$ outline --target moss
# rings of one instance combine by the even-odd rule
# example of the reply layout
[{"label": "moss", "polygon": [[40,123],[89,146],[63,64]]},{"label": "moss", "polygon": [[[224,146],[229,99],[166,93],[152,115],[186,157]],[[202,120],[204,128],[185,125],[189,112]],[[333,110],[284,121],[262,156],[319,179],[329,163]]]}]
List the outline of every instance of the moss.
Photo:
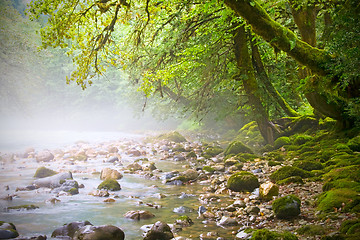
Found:
[{"label": "moss", "polygon": [[294,143],[298,145],[300,145],[304,144],[309,141],[313,140],[313,137],[312,137],[308,135],[298,134],[300,135],[296,135],[294,139]]},{"label": "moss", "polygon": [[331,212],[337,209],[341,209],[346,212],[356,212],[360,210],[360,197],[358,193],[359,192],[353,191],[355,190],[344,188],[340,188],[342,189],[337,189],[331,190],[326,192],[321,195],[320,196],[317,202],[318,204],[318,210],[325,212]]},{"label": "moss", "polygon": [[9,207],[6,209],[13,210],[20,210],[22,209],[31,210],[39,208],[38,206],[34,205],[18,205],[20,206],[15,206]]},{"label": "moss", "polygon": [[271,231],[267,229],[262,229],[254,231],[251,238],[253,240],[297,240],[298,238],[293,234],[289,232],[285,232],[281,233],[273,231]]},{"label": "moss", "polygon": [[281,165],[281,163],[274,161],[268,161],[268,166],[274,166]]},{"label": "moss", "polygon": [[335,148],[337,152],[344,152],[352,154],[350,153],[354,152],[348,147],[348,145],[341,143],[339,143],[335,145],[334,148]]},{"label": "moss", "polygon": [[341,233],[349,235],[350,234],[360,234],[360,219],[354,219],[350,220],[347,220],[341,223],[340,231]]},{"label": "moss", "polygon": [[257,177],[253,174],[249,172],[244,171],[240,171],[231,175],[227,182],[227,186],[230,190],[238,192],[243,191],[252,191],[256,188],[259,187],[259,183]]},{"label": "moss", "polygon": [[304,178],[310,177],[311,175],[311,173],[309,172],[296,167],[288,166],[284,166],[276,171],[270,175],[270,179],[274,181],[278,181],[281,180],[294,176],[298,176]]},{"label": "moss", "polygon": [[290,138],[285,136],[277,138],[274,142],[274,148],[277,149],[285,145],[289,145],[291,142]]},{"label": "moss", "polygon": [[297,216],[300,214],[300,210],[301,202],[299,198],[294,195],[289,195],[275,200],[272,204],[272,208],[276,216],[277,217],[281,219],[289,219]]},{"label": "moss", "polygon": [[283,156],[278,152],[277,151],[275,152],[271,152],[265,155],[267,156],[265,158],[268,160],[278,161],[281,162],[285,160]]},{"label": "moss", "polygon": [[293,177],[289,177],[279,181],[277,181],[277,184],[282,185],[286,185],[292,183],[304,184],[304,183],[301,177],[299,176],[291,176]]},{"label": "moss", "polygon": [[327,173],[323,176],[325,180],[330,181],[336,180],[339,179],[346,179],[346,178],[350,179],[354,181],[360,181],[360,170],[359,166],[355,165],[351,166],[349,166],[341,168],[338,168],[334,169]]},{"label": "moss", "polygon": [[230,159],[225,160],[224,164],[226,167],[234,165],[240,162],[234,158],[230,158]]},{"label": "moss", "polygon": [[205,166],[204,165],[203,170],[211,173],[215,172],[215,169],[213,167],[209,166]]},{"label": "moss", "polygon": [[324,235],[326,232],[326,230],[323,226],[319,225],[305,225],[296,230],[297,233],[301,235],[309,236]]},{"label": "moss", "polygon": [[338,179],[338,180],[327,182],[322,186],[323,191],[328,191],[333,189],[346,188],[352,189],[355,191],[360,192],[360,183],[358,182],[356,182],[350,179]]},{"label": "moss", "polygon": [[294,167],[298,167],[299,168],[307,171],[316,170],[320,170],[324,168],[322,164],[320,162],[313,160],[304,160],[302,161],[298,161],[293,164]]},{"label": "moss", "polygon": [[351,139],[347,142],[347,146],[353,151],[360,152],[360,136],[357,136]]},{"label": "moss", "polygon": [[332,149],[325,149],[320,152],[321,159],[320,157],[321,161],[321,162],[325,162],[329,160],[332,156],[336,154],[336,151]]},{"label": "moss", "polygon": [[117,191],[121,190],[121,186],[120,185],[116,180],[112,179],[107,179],[103,181],[98,187],[98,189],[104,189],[113,191]]},{"label": "moss", "polygon": [[254,154],[248,153],[240,153],[236,155],[235,154],[235,158],[241,162],[245,162],[252,161],[258,157]]},{"label": "moss", "polygon": [[222,148],[218,147],[208,147],[204,152],[205,155],[209,155],[210,157],[214,157],[219,154],[223,152],[224,150]]},{"label": "moss", "polygon": [[80,194],[79,193],[78,188],[74,188],[76,187],[72,188],[67,192],[70,193],[72,195]]},{"label": "moss", "polygon": [[54,171],[45,167],[41,167],[37,169],[34,175],[35,178],[42,178],[55,175],[56,174],[58,173]]},{"label": "moss", "polygon": [[268,144],[267,144],[263,147],[262,147],[260,151],[261,153],[268,152],[272,151],[274,148],[272,145]]},{"label": "moss", "polygon": [[253,153],[251,149],[243,144],[243,143],[239,141],[235,141],[229,144],[229,145],[224,152],[225,157],[226,156],[232,154],[236,154],[234,155],[241,153],[248,153],[252,154]]},{"label": "moss", "polygon": [[178,145],[171,150],[174,152],[186,152],[185,148],[183,146],[179,145]]},{"label": "moss", "polygon": [[174,132],[166,133],[167,134],[162,134],[157,137],[157,139],[162,140],[166,140],[171,141],[177,143],[183,142],[187,142],[186,138],[179,133],[180,132],[175,131]]}]

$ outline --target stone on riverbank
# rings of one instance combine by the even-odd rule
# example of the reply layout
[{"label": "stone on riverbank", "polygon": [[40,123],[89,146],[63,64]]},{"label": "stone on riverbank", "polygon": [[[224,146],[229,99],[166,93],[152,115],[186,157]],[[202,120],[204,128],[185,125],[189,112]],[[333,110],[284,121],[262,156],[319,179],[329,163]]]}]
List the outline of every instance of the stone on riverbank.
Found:
[{"label": "stone on riverbank", "polygon": [[112,179],[107,179],[103,181],[98,187],[99,191],[100,190],[104,189],[112,191],[117,191],[121,190],[121,186],[120,185],[116,180]]},{"label": "stone on riverbank", "polygon": [[111,179],[118,180],[116,179],[120,179],[124,176],[121,173],[114,169],[107,168],[103,168],[101,172],[100,177],[101,180]]},{"label": "stone on riverbank", "polygon": [[110,240],[123,240],[125,239],[125,235],[123,231],[119,228],[115,226],[111,225],[107,225],[97,226],[88,225],[81,228],[77,231],[76,232],[73,238],[73,240],[105,240],[103,239]]},{"label": "stone on riverbank", "polygon": [[271,182],[267,182],[262,184],[261,184],[259,188],[259,195],[261,199],[266,200],[271,200],[273,197],[278,195],[279,193],[279,187],[275,184]]},{"label": "stone on riverbank", "polygon": [[252,154],[253,153],[251,149],[243,144],[243,143],[239,141],[235,141],[231,143],[230,144],[226,149],[224,152],[224,155],[227,156],[231,154],[235,154],[234,155],[241,153],[248,153]]},{"label": "stone on riverbank", "polygon": [[299,215],[300,214],[300,210],[301,202],[299,198],[293,195],[289,195],[275,200],[272,204],[272,208],[275,214],[275,216],[281,219],[290,219],[295,217]]},{"label": "stone on riverbank", "polygon": [[253,174],[249,172],[245,171],[240,171],[230,176],[230,177],[227,182],[227,188],[228,188],[233,191],[238,192],[243,191],[247,191],[252,192],[255,188],[259,187],[259,183],[257,177]]},{"label": "stone on riverbank", "polygon": [[42,187],[53,188],[60,187],[62,183],[61,182],[67,179],[72,179],[72,173],[70,172],[63,172],[65,173],[60,173],[52,176],[38,179],[33,182],[34,185],[38,187]]},{"label": "stone on riverbank", "polygon": [[49,151],[45,150],[46,151],[39,152],[36,157],[36,160],[39,162],[48,162],[54,159],[54,155]]},{"label": "stone on riverbank", "polygon": [[43,178],[55,175],[56,174],[58,173],[54,171],[45,167],[41,167],[37,169],[34,175],[34,178]]},{"label": "stone on riverbank", "polygon": [[299,176],[303,178],[306,178],[311,176],[311,173],[309,172],[296,167],[288,166],[284,166],[276,171],[270,175],[270,179],[273,181],[278,181],[294,176]]},{"label": "stone on riverbank", "polygon": [[140,210],[136,210],[138,211],[129,211],[124,214],[124,217],[129,218],[135,220],[149,219],[154,217],[156,216],[152,213],[148,211]]},{"label": "stone on riverbank", "polygon": [[161,239],[162,240],[169,240],[173,238],[174,236],[169,225],[164,222],[160,221],[157,221],[146,234],[143,240],[157,240]]},{"label": "stone on riverbank", "polygon": [[177,143],[186,142],[187,142],[186,138],[179,133],[180,132],[175,131],[173,132],[167,133],[159,135],[157,138],[159,140],[166,140]]},{"label": "stone on riverbank", "polygon": [[0,222],[0,239],[9,239],[18,237],[19,235],[14,224],[1,221]]},{"label": "stone on riverbank", "polygon": [[73,238],[76,232],[77,231],[81,228],[87,225],[93,225],[88,221],[75,221],[77,222],[72,222],[68,224],[64,224],[63,226],[58,228],[54,230],[51,236],[52,237],[68,237]]}]

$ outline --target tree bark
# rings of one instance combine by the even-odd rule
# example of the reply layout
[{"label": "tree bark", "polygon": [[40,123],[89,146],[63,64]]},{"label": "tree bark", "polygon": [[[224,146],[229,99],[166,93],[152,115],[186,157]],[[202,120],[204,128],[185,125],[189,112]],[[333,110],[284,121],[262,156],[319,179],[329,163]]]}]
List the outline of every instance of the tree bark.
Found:
[{"label": "tree bark", "polygon": [[280,94],[274,87],[270,80],[268,75],[262,62],[260,53],[258,47],[254,41],[255,40],[251,40],[252,57],[253,63],[254,66],[259,76],[259,78],[263,83],[266,89],[266,90],[269,94],[276,102],[281,108],[288,116],[293,117],[299,116],[299,114],[293,109],[291,107]]},{"label": "tree bark", "polygon": [[277,134],[276,130],[273,124],[269,121],[268,116],[266,112],[259,96],[258,95],[258,85],[255,76],[254,70],[252,65],[248,47],[247,42],[247,38],[244,26],[242,25],[235,30],[234,35],[234,48],[237,64],[240,70],[241,76],[240,76],[243,83],[244,89],[248,97],[251,106],[253,111],[254,118],[265,141],[272,145]]}]

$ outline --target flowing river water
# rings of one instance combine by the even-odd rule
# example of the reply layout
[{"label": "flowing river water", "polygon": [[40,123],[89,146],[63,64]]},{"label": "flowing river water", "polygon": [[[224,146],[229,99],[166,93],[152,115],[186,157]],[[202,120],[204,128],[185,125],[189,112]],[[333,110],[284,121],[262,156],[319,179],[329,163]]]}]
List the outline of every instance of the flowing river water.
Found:
[{"label": "flowing river water", "polygon": [[[40,163],[33,158],[15,158],[15,160],[6,160],[7,152],[14,152],[22,150],[27,146],[34,146],[36,152],[46,148],[56,152],[60,149],[64,152],[68,149],[76,148],[79,144],[75,140],[81,140],[88,143],[81,143],[96,148],[105,148],[110,145],[118,145],[123,167],[133,162],[137,159],[122,150],[122,146],[131,146],[135,148],[147,147],[140,140],[145,136],[141,135],[118,133],[93,133],[50,132],[37,134],[34,132],[26,134],[17,133],[13,135],[5,132],[2,136],[0,145],[3,158],[0,163],[0,194],[2,199],[7,195],[13,195],[13,201],[0,200],[0,220],[14,223],[20,235],[27,237],[39,235],[47,235],[48,239],[56,239],[50,237],[52,232],[63,225],[71,222],[88,220],[94,225],[112,224],[120,228],[125,232],[125,239],[130,240],[142,239],[142,233],[141,226],[154,223],[159,220],[172,224],[180,215],[188,215],[195,224],[184,229],[178,235],[194,239],[208,239],[199,237],[201,233],[216,232],[225,239],[235,239],[232,232],[236,229],[218,227],[215,222],[206,222],[198,217],[197,209],[202,205],[199,201],[199,195],[205,192],[206,183],[202,184],[197,183],[178,186],[174,185],[166,185],[161,178],[164,174],[175,170],[184,171],[187,163],[182,161],[176,162],[171,159],[165,160],[160,160],[160,156],[155,155],[147,156],[159,170],[158,175],[161,179],[151,180],[137,174],[125,173],[123,178],[119,180],[122,190],[115,192],[111,192],[111,196],[117,201],[110,203],[104,202],[104,198],[89,195],[89,192],[94,191],[101,182],[99,174],[103,168],[108,167],[115,169],[121,169],[121,167],[105,161],[106,156],[99,156],[83,161],[70,162],[62,160]],[[75,180],[85,188],[79,188],[79,194],[70,196],[66,195],[57,196],[50,189],[42,188],[31,191],[16,191],[16,188],[28,186],[32,184],[35,171],[41,165],[57,171],[71,171]],[[124,214],[131,210],[146,210],[151,212],[156,216],[150,219],[137,221],[125,218]],[[33,210],[7,210],[7,207],[16,206],[25,204],[32,204],[40,207]],[[183,214],[175,213],[173,209],[180,206],[191,207],[194,211]],[[61,202],[53,204],[46,201],[56,196]],[[215,204],[228,204],[231,199],[224,197],[223,201]],[[185,198],[179,197],[184,193],[189,195]],[[159,194],[163,194],[165,198],[158,198]],[[158,204],[159,208],[151,207]],[[32,133],[33,139],[29,140]]]}]

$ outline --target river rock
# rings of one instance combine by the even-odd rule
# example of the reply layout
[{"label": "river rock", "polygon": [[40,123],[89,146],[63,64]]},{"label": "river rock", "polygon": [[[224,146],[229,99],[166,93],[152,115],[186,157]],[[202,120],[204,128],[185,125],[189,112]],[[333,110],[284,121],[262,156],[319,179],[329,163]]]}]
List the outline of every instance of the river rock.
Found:
[{"label": "river rock", "polygon": [[240,171],[230,176],[230,177],[227,182],[227,186],[230,190],[238,192],[243,191],[247,191],[252,192],[255,188],[259,187],[259,182],[256,176],[253,174],[249,172],[244,171]]},{"label": "river rock", "polygon": [[142,164],[142,170],[145,171],[152,171],[157,169],[154,162],[144,162],[146,163]]},{"label": "river rock", "polygon": [[174,157],[174,161],[185,161],[186,160],[184,156],[180,155],[175,155]]},{"label": "river rock", "polygon": [[51,236],[52,237],[68,237],[73,238],[76,232],[83,227],[89,225],[93,226],[92,225],[89,221],[75,221],[77,222],[72,222],[68,224],[65,224],[61,227],[54,230]]},{"label": "river rock", "polygon": [[51,192],[56,193],[58,193],[62,191],[69,193],[72,195],[75,195],[79,193],[78,188],[79,190],[79,186],[78,182],[72,179],[67,179],[63,181],[61,181],[61,186],[57,188],[56,188]]},{"label": "river rock", "polygon": [[35,180],[33,183],[35,186],[40,187],[54,188],[59,187],[61,186],[61,182],[67,179],[72,179],[72,173],[70,172],[63,172],[65,173],[61,173],[51,176]]},{"label": "river rock", "polygon": [[106,190],[96,190],[91,192],[90,191],[89,195],[100,197],[109,197],[109,192]]},{"label": "river rock", "polygon": [[128,155],[135,156],[137,157],[142,155],[140,151],[138,150],[137,150],[131,149],[133,150],[129,150],[127,153]]},{"label": "river rock", "polygon": [[121,161],[120,160],[118,156],[113,156],[109,157],[106,161],[108,163],[113,163]]},{"label": "river rock", "polygon": [[199,175],[197,171],[193,169],[189,169],[185,171],[181,174],[185,179],[187,181],[195,180]]},{"label": "river rock", "polygon": [[272,204],[272,208],[276,216],[277,217],[281,219],[288,219],[293,218],[299,215],[300,214],[300,210],[301,202],[299,198],[293,195],[289,195],[275,200]]},{"label": "river rock", "polygon": [[47,240],[47,239],[46,235],[38,235],[40,236],[26,237],[19,237],[13,240]]},{"label": "river rock", "polygon": [[48,162],[54,159],[54,156],[50,151],[46,150],[44,151],[42,151],[37,154],[36,159],[39,162]]},{"label": "river rock", "polygon": [[158,239],[165,240],[169,240],[173,238],[174,236],[169,225],[164,222],[158,221],[152,227],[146,234],[143,240],[160,240]]},{"label": "river rock", "polygon": [[52,176],[58,173],[54,171],[45,167],[41,167],[37,169],[34,175],[34,178],[42,178]]},{"label": "river rock", "polygon": [[240,231],[242,232],[238,232],[235,237],[236,240],[244,239],[248,239],[251,235],[245,232],[246,231]]},{"label": "river rock", "polygon": [[269,181],[268,182],[261,184],[259,188],[259,195],[261,199],[266,200],[270,200],[274,197],[272,196],[277,196],[279,193],[279,187],[275,184]]},{"label": "river rock", "polygon": [[18,237],[19,235],[14,224],[0,221],[0,239],[9,239]]},{"label": "river rock", "polygon": [[123,231],[119,228],[115,226],[111,225],[107,225],[97,226],[88,225],[81,228],[77,231],[76,232],[72,240],[123,240],[125,239],[125,235]]},{"label": "river rock", "polygon": [[100,190],[104,189],[107,190],[113,191],[117,191],[121,190],[121,186],[120,185],[117,181],[118,180],[112,179],[107,179],[103,181],[97,188]]},{"label": "river rock", "polygon": [[108,152],[111,153],[118,153],[119,149],[116,147],[109,147]]},{"label": "river rock", "polygon": [[135,220],[149,219],[155,217],[155,215],[148,211],[140,210],[136,211],[129,211],[123,215],[125,216],[123,217],[129,218]]},{"label": "river rock", "polygon": [[180,207],[175,208],[174,207],[173,212],[182,214],[184,213],[188,213],[196,211],[192,208],[184,206],[180,206]]},{"label": "river rock", "polygon": [[129,165],[128,164],[127,169],[129,169],[130,171],[134,171],[143,170],[142,166],[138,163],[134,163]]},{"label": "river rock", "polygon": [[235,218],[227,217],[228,216],[223,216],[218,223],[218,225],[223,226],[237,226],[238,224],[238,223]]},{"label": "river rock", "polygon": [[100,178],[102,180],[109,179],[113,179],[118,180],[116,179],[120,179],[124,176],[121,173],[114,169],[106,168],[105,168],[101,171]]}]

